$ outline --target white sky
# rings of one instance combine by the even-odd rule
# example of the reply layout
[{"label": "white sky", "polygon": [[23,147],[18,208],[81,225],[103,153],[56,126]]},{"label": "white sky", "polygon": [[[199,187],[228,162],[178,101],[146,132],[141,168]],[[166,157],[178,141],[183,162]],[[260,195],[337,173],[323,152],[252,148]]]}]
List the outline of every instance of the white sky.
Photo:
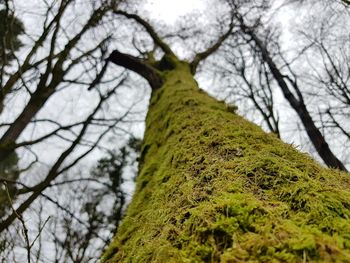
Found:
[{"label": "white sky", "polygon": [[180,17],[188,14],[194,12],[203,11],[207,2],[203,0],[148,0],[145,4],[145,8],[149,11],[151,16],[158,18],[169,24],[173,24]]}]

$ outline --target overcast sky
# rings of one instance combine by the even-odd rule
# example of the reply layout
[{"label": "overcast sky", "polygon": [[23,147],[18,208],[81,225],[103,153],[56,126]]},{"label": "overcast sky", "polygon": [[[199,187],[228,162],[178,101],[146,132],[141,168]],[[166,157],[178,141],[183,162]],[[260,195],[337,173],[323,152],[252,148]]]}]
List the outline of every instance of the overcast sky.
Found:
[{"label": "overcast sky", "polygon": [[192,12],[196,12],[204,10],[206,1],[200,0],[175,0],[177,1],[169,0],[149,0],[145,3],[145,7],[149,12],[152,17],[160,19],[169,24],[173,24],[180,17],[188,14]]}]

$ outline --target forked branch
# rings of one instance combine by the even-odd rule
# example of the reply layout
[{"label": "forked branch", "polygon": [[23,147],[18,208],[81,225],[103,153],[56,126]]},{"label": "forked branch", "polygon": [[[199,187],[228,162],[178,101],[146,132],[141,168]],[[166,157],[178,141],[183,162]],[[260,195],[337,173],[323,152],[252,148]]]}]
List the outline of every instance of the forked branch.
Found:
[{"label": "forked branch", "polygon": [[219,37],[217,41],[211,46],[206,50],[197,54],[196,55],[193,60],[190,64],[192,74],[196,74],[196,70],[200,62],[204,60],[211,55],[216,51],[217,51],[222,44],[231,34],[233,28],[233,24],[231,23],[229,28],[227,32]]},{"label": "forked branch", "polygon": [[120,10],[116,10],[115,12],[114,10],[114,14],[121,15],[129,19],[132,19],[136,21],[136,22],[144,27],[150,36],[153,40],[155,44],[161,48],[165,54],[170,55],[174,55],[173,51],[171,49],[158,35],[154,29],[147,21],[143,19],[139,16],[135,14],[130,14],[124,11]]}]

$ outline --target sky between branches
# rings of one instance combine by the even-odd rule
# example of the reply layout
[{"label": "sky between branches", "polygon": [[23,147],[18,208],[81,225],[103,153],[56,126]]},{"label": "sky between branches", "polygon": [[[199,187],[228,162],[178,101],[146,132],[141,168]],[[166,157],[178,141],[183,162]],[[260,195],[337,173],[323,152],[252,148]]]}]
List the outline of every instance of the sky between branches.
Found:
[{"label": "sky between branches", "polygon": [[206,1],[200,0],[175,0],[177,1],[169,0],[149,0],[144,4],[144,8],[149,11],[151,16],[158,19],[162,20],[168,24],[174,24],[179,17],[186,15],[193,12],[199,12],[204,10],[206,5]]}]

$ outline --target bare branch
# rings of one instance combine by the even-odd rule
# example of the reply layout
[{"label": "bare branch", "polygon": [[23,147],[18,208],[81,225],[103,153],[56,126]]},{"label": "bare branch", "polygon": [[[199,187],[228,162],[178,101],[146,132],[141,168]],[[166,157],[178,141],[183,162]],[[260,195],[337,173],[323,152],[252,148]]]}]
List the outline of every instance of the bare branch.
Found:
[{"label": "bare branch", "polygon": [[116,10],[115,9],[114,14],[119,15],[121,15],[129,19],[133,19],[134,20],[145,28],[148,33],[153,40],[155,44],[161,48],[165,54],[174,56],[174,54],[170,47],[160,38],[154,29],[147,21],[143,19],[139,16],[135,14],[130,14],[124,11],[120,10]]},{"label": "bare branch", "polygon": [[[318,153],[324,162],[330,167],[339,169],[347,172],[347,170],[344,165],[334,154],[329,147],[329,145],[320,131],[316,126],[314,121],[304,103],[303,97],[297,82],[288,76],[284,75],[279,69],[269,52],[266,46],[254,31],[254,29],[246,25],[241,15],[235,14],[240,24],[241,29],[243,33],[250,37],[250,41],[253,41],[258,52],[260,52],[263,60],[268,66],[272,74],[279,86],[284,96],[299,116],[309,137]],[[296,98],[290,89],[288,84],[285,79],[290,82],[297,94],[298,98]]]},{"label": "bare branch", "polygon": [[231,23],[229,28],[227,32],[221,36],[219,38],[215,43],[206,50],[197,54],[196,54],[194,58],[190,64],[192,74],[195,74],[198,66],[200,62],[204,60],[218,50],[225,40],[231,35],[233,28],[233,24]]},{"label": "bare branch", "polygon": [[149,83],[152,88],[152,89],[156,89],[160,88],[163,82],[162,79],[156,69],[147,63],[147,62],[140,59],[127,54],[122,53],[117,50],[116,50],[111,53],[111,54],[108,59],[109,60],[117,65],[118,65],[133,71],[137,73],[146,79]]}]

